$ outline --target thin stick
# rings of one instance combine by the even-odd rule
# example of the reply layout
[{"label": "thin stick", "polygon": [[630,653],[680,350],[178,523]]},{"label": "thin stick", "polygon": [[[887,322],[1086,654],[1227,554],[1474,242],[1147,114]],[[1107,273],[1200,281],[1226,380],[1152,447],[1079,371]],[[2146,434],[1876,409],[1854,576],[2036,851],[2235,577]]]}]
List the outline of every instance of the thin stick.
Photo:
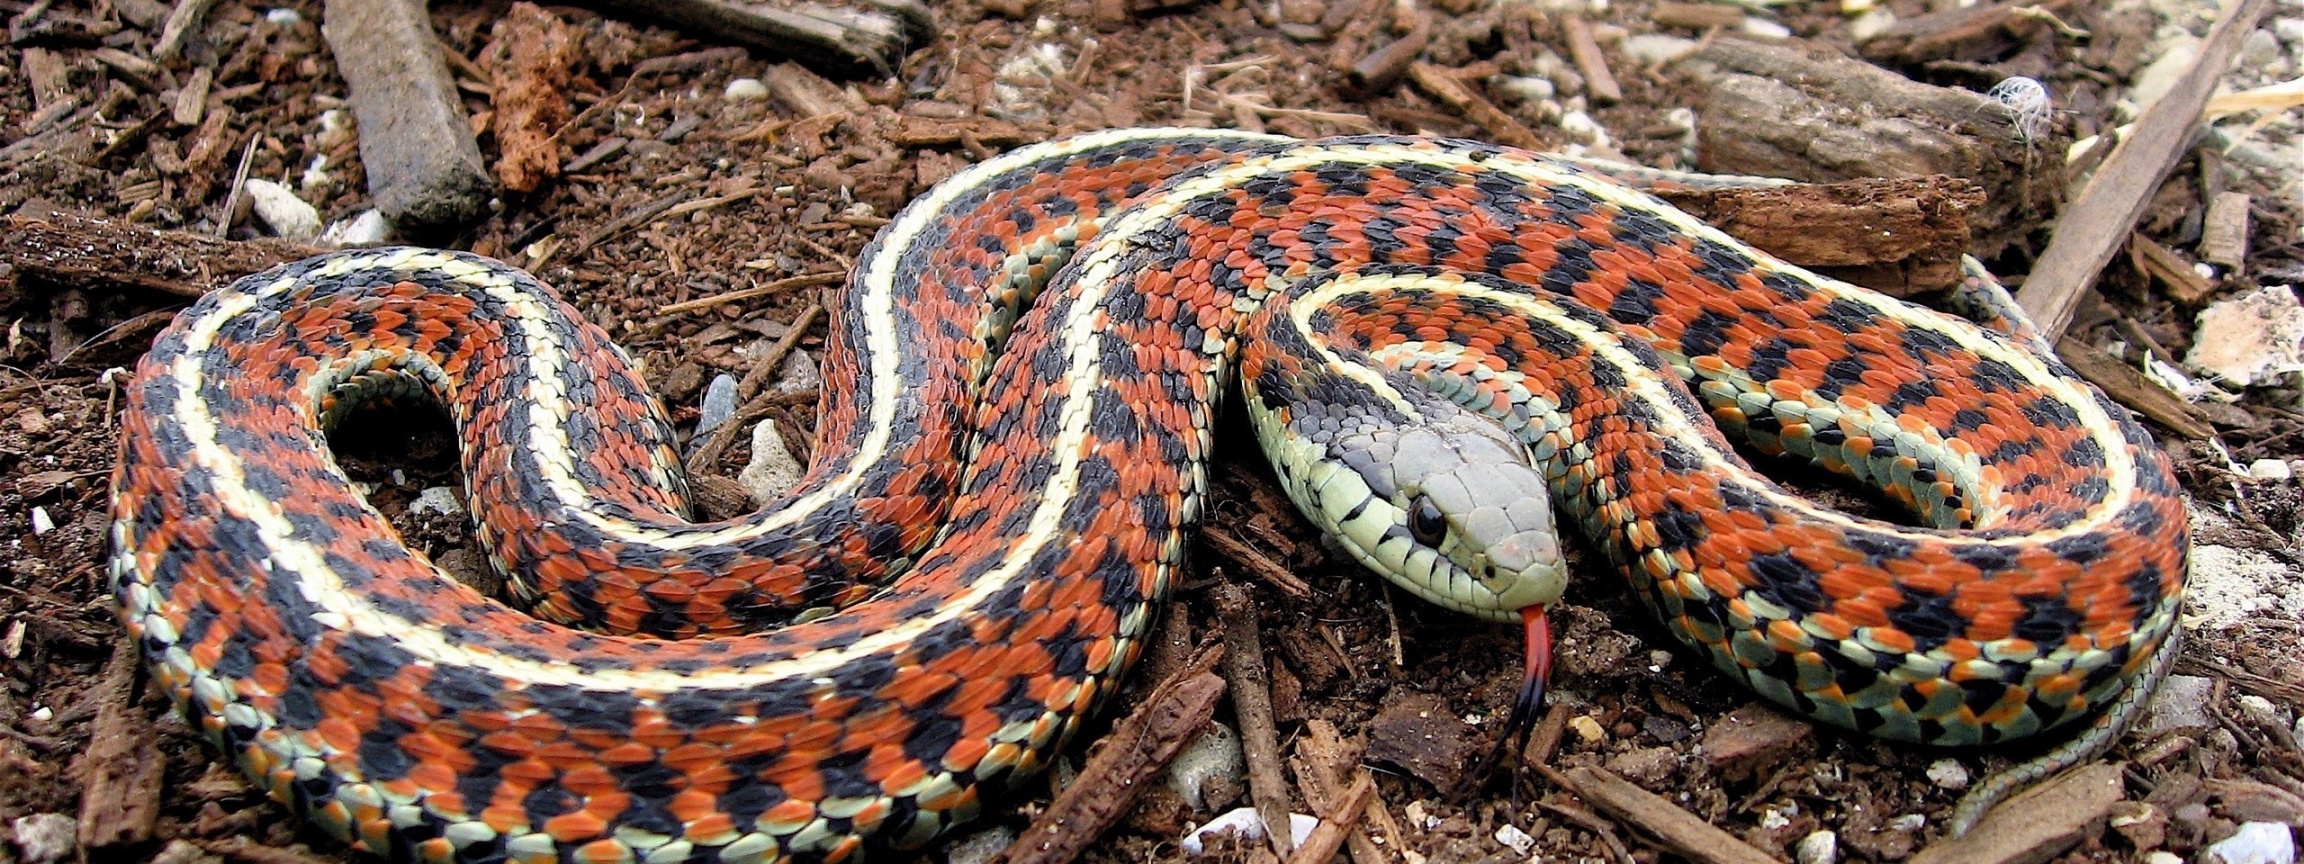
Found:
[{"label": "thin stick", "polygon": [[707,309],[721,305],[771,295],[795,288],[823,286],[840,282],[846,275],[840,272],[824,272],[798,275],[751,287],[733,290],[700,298],[660,306],[656,313],[661,315],[678,314]]},{"label": "thin stick", "polygon": [[1265,825],[1267,835],[1279,860],[1287,861],[1292,850],[1289,798],[1282,770],[1270,698],[1268,671],[1260,641],[1253,602],[1241,586],[1227,582],[1216,587],[1213,598],[1225,625],[1226,656],[1224,666],[1229,682],[1246,758],[1251,796]]}]

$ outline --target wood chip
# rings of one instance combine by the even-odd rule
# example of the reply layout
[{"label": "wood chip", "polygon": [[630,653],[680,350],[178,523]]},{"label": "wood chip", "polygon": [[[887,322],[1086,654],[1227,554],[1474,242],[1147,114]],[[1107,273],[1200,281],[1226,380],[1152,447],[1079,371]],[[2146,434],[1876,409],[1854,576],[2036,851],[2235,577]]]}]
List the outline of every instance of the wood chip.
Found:
[{"label": "wood chip", "polygon": [[171,106],[172,121],[181,126],[197,126],[203,121],[213,81],[214,66],[202,66],[194,69],[176,93]]},{"label": "wood chip", "polygon": [[1971,235],[1967,216],[1985,204],[1985,194],[1969,181],[1938,175],[1924,177],[1850,180],[1837,183],[1755,188],[1659,190],[1660,197],[1737,238],[1787,261],[1900,298],[1942,293],[1960,284],[1962,259]]},{"label": "wood chip", "polygon": [[1347,88],[1352,92],[1364,95],[1373,95],[1387,91],[1423,52],[1429,43],[1432,27],[1427,23],[1421,23],[1406,35],[1381,47],[1352,63],[1346,75]]},{"label": "wood chip", "polygon": [[2171,298],[2186,305],[2197,305],[2205,301],[2215,290],[2215,285],[2196,271],[2181,255],[2139,232],[2131,231],[2128,238],[2128,247],[2132,267],[2161,283]]},{"label": "wood chip", "polygon": [[2208,202],[2203,223],[2203,234],[2198,249],[2204,261],[2229,269],[2237,269],[2247,258],[2251,196],[2244,192],[2222,191],[2213,195]]},{"label": "wood chip", "polygon": [[1568,770],[1564,775],[1579,796],[1624,824],[1656,840],[1662,848],[1699,864],[1781,864],[1776,859],[1678,806],[1603,769],[1582,767]]},{"label": "wood chip", "polygon": [[1311,586],[1298,577],[1285,566],[1263,554],[1225,529],[1214,525],[1209,525],[1202,528],[1202,539],[1221,553],[1293,599],[1302,600],[1310,599],[1313,595]]},{"label": "wood chip", "polygon": [[2069,771],[1996,807],[1973,831],[1963,837],[1942,840],[1918,852],[1910,864],[2039,864],[2056,859],[2063,851],[2104,830],[2111,806],[2123,798],[2123,767],[2117,764],[2099,763]]},{"label": "wood chip", "polygon": [[2017,294],[2017,301],[2045,337],[2056,340],[2067,329],[2085,291],[2133,228],[2170,170],[2191,146],[2205,103],[2236,55],[2243,38],[2272,5],[2272,0],[2241,0],[2227,7],[2202,44],[2193,66],[2134,123],[2132,134],[2115,149],[2056,223],[2052,239]]}]

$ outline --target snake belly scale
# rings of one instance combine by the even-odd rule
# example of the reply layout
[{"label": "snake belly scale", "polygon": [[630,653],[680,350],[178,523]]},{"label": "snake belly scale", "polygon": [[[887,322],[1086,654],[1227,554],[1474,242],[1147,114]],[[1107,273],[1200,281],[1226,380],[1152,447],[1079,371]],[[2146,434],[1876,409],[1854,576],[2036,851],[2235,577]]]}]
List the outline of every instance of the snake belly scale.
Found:
[{"label": "snake belly scale", "polygon": [[[114,579],[124,618],[165,687],[262,788],[350,844],[399,859],[612,862],[854,860],[871,845],[914,847],[977,813],[981,793],[1032,774],[1127,670],[1179,566],[1201,506],[1213,414],[1234,368],[1286,486],[1361,558],[1440,601],[1495,618],[1558,599],[1558,582],[1514,583],[1498,563],[1557,564],[1523,535],[1550,515],[1462,508],[1439,484],[1399,508],[1378,499],[1400,481],[1349,443],[1389,423],[1491,424],[1671,630],[1772,700],[1883,737],[1951,744],[2001,741],[2077,719],[2118,695],[2169,635],[2189,542],[2171,470],[2141,426],[2058,365],[1993,332],[1780,265],[1644,195],[1570,163],[1470,142],[1383,138],[1296,142],[1208,130],[1120,130],[1024,148],[959,173],[899,215],[862,258],[834,319],[817,462],[783,507],[725,524],[686,524],[669,428],[621,352],[538,282],[495,261],[423,249],[353,250],[278,268],[202,298],[159,338],[129,391],[115,489]],[[333,463],[322,432],[353,400],[416,390],[450,406],[483,539],[536,616],[463,588],[406,548]],[[1875,523],[1815,507],[1777,488],[1736,456],[1729,438],[1858,478],[1905,502],[1934,528]],[[1448,511],[1429,543],[1426,503]]]}]

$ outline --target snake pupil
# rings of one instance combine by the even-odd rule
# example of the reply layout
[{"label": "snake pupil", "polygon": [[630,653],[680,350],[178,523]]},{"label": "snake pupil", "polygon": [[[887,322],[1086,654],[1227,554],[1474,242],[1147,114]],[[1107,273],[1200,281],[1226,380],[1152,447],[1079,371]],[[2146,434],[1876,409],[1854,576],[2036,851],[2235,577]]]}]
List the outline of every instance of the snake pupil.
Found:
[{"label": "snake pupil", "polygon": [[1420,495],[1414,500],[1409,522],[1409,526],[1412,537],[1420,543],[1432,547],[1438,547],[1445,536],[1447,527],[1443,514],[1434,502],[1427,496]]}]

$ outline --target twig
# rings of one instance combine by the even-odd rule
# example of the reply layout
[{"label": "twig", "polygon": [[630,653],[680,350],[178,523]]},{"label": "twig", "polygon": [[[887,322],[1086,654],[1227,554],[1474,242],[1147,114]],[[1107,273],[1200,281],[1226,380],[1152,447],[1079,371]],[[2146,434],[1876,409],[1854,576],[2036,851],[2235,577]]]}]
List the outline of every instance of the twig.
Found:
[{"label": "twig", "polygon": [[762,284],[662,306],[656,312],[661,315],[676,314],[712,308],[724,304],[742,301],[775,294],[794,288],[813,287],[837,283],[845,279],[845,274],[838,271],[797,275]]},{"label": "twig", "polygon": [[2019,303],[2038,328],[2050,340],[2060,337],[2069,325],[2083,295],[2143,213],[2164,178],[2193,141],[2206,101],[2237,53],[2242,40],[2272,4],[2271,0],[2242,0],[2228,8],[2203,42],[2195,64],[2135,123],[2133,134],[2116,148],[2078,196],[2068,204],[2050,242],[2016,296]]},{"label": "twig", "polygon": [[1498,143],[1526,149],[1543,149],[1543,143],[1530,129],[1475,92],[1460,79],[1431,64],[1419,62],[1409,65],[1408,74],[1417,86],[1444,104],[1463,113],[1465,117],[1483,129]]},{"label": "twig", "polygon": [[99,703],[88,750],[83,760],[85,777],[76,839],[84,851],[139,844],[151,840],[160,811],[160,794],[165,764],[146,718],[138,711],[135,684],[142,650],[134,640],[118,640],[95,696]]},{"label": "twig", "polygon": [[1162,683],[1100,743],[1077,776],[996,861],[1008,864],[1064,864],[1076,857],[1129,808],[1150,779],[1207,725],[1225,688],[1224,679],[1210,671],[1223,651],[1219,648],[1205,651]]},{"label": "twig", "polygon": [[1663,848],[1699,864],[1779,864],[1774,858],[1661,797],[1648,792],[1604,769],[1581,767],[1562,773],[1545,772],[1564,780],[1567,786],[1593,805],[1654,838]]},{"label": "twig", "polygon": [[738,391],[745,403],[731,420],[716,428],[708,439],[688,457],[685,464],[691,474],[708,473],[703,469],[712,465],[743,430],[749,429],[752,420],[766,413],[769,407],[781,403],[779,397],[784,394],[758,392],[768,376],[781,366],[785,357],[791,352],[824,308],[818,304],[811,304],[796,317],[785,333],[739,382]]},{"label": "twig", "polygon": [[1635,864],[1636,860],[1609,824],[1594,814],[1579,808],[1566,807],[1537,799],[1536,806],[1574,822],[1598,836],[1607,847],[1618,864]]},{"label": "twig", "polygon": [[1620,102],[1623,98],[1622,90],[1609,69],[1605,57],[1593,35],[1589,25],[1581,15],[1570,14],[1562,17],[1561,22],[1573,62],[1587,80],[1587,90],[1595,102],[1602,104]]},{"label": "twig", "polygon": [[1204,540],[1228,557],[1293,599],[1300,600],[1310,599],[1313,595],[1311,586],[1295,575],[1284,566],[1258,551],[1223,528],[1209,525],[1203,527],[1202,536]]},{"label": "twig", "polygon": [[1269,689],[1269,675],[1258,633],[1255,608],[1245,589],[1228,581],[1215,587],[1214,600],[1224,624],[1227,652],[1224,664],[1243,744],[1251,796],[1266,827],[1266,835],[1280,860],[1288,861],[1292,845],[1289,799],[1281,767]]},{"label": "twig", "polygon": [[739,383],[738,391],[739,397],[748,400],[758,393],[767,382],[769,377],[777,373],[786,357],[790,354],[824,310],[822,304],[812,303],[796,315],[784,334],[753,366]]},{"label": "twig", "polygon": [[252,133],[244,149],[236,171],[232,186],[223,205],[223,210],[218,219],[215,232],[218,237],[226,236],[232,226],[249,172],[253,154],[264,136],[260,130]]}]

